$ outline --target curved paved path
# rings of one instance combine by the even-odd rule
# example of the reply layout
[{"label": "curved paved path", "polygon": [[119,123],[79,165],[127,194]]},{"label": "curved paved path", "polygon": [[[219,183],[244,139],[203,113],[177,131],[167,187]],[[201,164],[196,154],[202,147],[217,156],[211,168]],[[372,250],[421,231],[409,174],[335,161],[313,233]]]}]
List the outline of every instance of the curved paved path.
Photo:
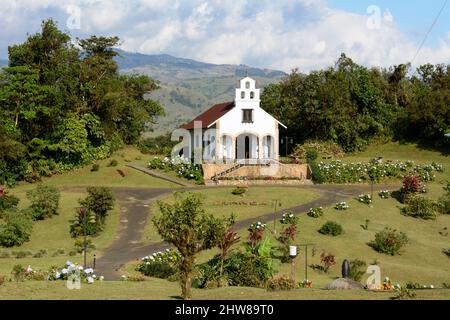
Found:
[{"label": "curved paved path", "polygon": [[[141,241],[143,232],[148,219],[150,203],[154,201],[159,197],[177,190],[193,190],[213,188],[226,188],[224,187],[197,187],[174,189],[155,189],[133,188],[114,188],[115,193],[121,207],[120,226],[117,236],[111,245],[103,251],[96,264],[96,273],[105,277],[105,280],[116,280],[120,279],[119,269],[130,261],[137,260],[156,251],[161,251],[169,247],[166,243],[143,244]],[[268,222],[278,218],[281,212],[290,211],[298,214],[307,212],[311,207],[320,206],[328,206],[340,201],[355,197],[362,193],[370,191],[370,186],[366,185],[313,185],[309,186],[303,185],[301,186],[286,186],[286,188],[306,188],[314,190],[321,195],[317,200],[291,208],[282,210],[277,212],[267,213],[260,216],[240,221],[235,224],[236,229],[245,228],[256,220],[263,222]],[[379,190],[388,187],[398,187],[398,185],[376,185],[373,190]]]}]

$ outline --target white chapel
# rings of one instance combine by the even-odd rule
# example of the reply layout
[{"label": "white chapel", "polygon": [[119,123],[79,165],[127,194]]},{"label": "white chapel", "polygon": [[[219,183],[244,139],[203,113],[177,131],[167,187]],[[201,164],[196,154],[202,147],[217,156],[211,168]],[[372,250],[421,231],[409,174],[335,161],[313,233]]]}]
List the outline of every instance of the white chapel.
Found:
[{"label": "white chapel", "polygon": [[279,159],[279,126],[287,127],[280,122],[260,107],[260,89],[256,87],[256,81],[248,76],[239,81],[238,86],[235,90],[235,101],[215,105],[182,127],[191,133],[191,151],[196,148],[204,148],[209,159],[230,161],[243,159],[250,160]]}]

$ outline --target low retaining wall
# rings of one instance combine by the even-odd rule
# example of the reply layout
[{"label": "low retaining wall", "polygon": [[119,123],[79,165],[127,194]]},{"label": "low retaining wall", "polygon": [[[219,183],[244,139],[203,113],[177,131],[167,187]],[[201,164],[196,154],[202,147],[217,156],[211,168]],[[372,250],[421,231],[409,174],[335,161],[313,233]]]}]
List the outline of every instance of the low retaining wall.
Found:
[{"label": "low retaining wall", "polygon": [[[245,165],[223,176],[226,177],[248,177],[249,179],[264,176],[277,178],[288,177],[299,179],[309,179],[308,166],[305,164],[291,164],[271,163],[270,166],[263,166]],[[225,171],[235,166],[234,162],[229,164],[202,164],[203,176],[205,180],[211,180],[214,175]]]},{"label": "low retaining wall", "polygon": [[205,180],[205,185],[210,185],[210,186],[214,185],[227,186],[240,186],[263,185],[311,185],[314,183],[310,180],[304,179],[302,180],[221,180],[215,181],[209,180]]}]

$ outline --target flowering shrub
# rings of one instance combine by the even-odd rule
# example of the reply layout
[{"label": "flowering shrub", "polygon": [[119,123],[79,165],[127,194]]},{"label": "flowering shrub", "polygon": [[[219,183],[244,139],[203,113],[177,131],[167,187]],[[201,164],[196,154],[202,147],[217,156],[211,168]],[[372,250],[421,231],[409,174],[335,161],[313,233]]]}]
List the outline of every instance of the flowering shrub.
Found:
[{"label": "flowering shrub", "polygon": [[298,220],[298,216],[297,218],[292,212],[286,212],[282,214],[282,218],[280,220],[281,224],[296,224]]},{"label": "flowering shrub", "polygon": [[63,280],[68,280],[74,277],[80,277],[81,281],[91,284],[95,282],[95,280],[100,280],[100,281],[104,279],[102,276],[98,277],[95,274],[93,268],[87,268],[85,269],[77,264],[68,260],[63,268],[53,267],[50,268],[49,273],[46,279],[50,281]]},{"label": "flowering shrub", "polygon": [[249,228],[248,227],[249,235],[248,240],[249,238],[248,244],[253,251],[254,251],[260,241],[262,240],[266,225],[258,221],[258,222],[251,224]]},{"label": "flowering shrub", "polygon": [[414,193],[418,193],[419,192],[421,188],[421,184],[419,179],[417,176],[413,175],[408,175],[404,177],[403,182],[402,192],[408,194]]},{"label": "flowering shrub", "polygon": [[421,181],[432,181],[436,178],[434,172],[439,172],[443,171],[442,165],[433,162],[432,164],[423,166],[419,165],[414,166],[412,161],[403,162],[399,161],[395,161],[358,163],[346,163],[339,160],[335,160],[328,163],[322,162],[317,163],[317,168],[320,172],[323,182],[340,183],[353,183],[370,181],[369,173],[380,178],[402,178],[408,173],[416,175],[420,178]]},{"label": "flowering shrub", "polygon": [[310,208],[310,209],[307,213],[307,215],[314,218],[318,218],[322,216],[323,216],[324,212],[322,207],[316,207],[314,208]]},{"label": "flowering shrub", "polygon": [[196,164],[192,164],[189,160],[183,157],[178,156],[174,158],[170,159],[166,157],[162,159],[157,157],[153,158],[148,164],[149,169],[159,169],[167,171],[174,171],[180,177],[190,180],[194,180],[198,183],[203,183],[203,178],[201,166]]},{"label": "flowering shrub", "polygon": [[302,288],[312,288],[312,281],[305,279],[303,281],[299,283],[299,287]]},{"label": "flowering shrub", "polygon": [[249,232],[260,231],[264,231],[266,227],[266,224],[262,223],[258,221],[258,222],[251,224],[249,228],[248,229]]},{"label": "flowering shrub", "polygon": [[148,256],[141,258],[142,262],[136,267],[136,271],[140,272],[147,276],[160,278],[165,279],[173,280],[177,280],[178,274],[179,264],[181,260],[181,254],[176,250],[168,249],[164,252],[159,251]]},{"label": "flowering shrub", "polygon": [[336,203],[336,204],[334,208],[337,210],[346,210],[350,207],[349,206],[346,202],[340,202]]},{"label": "flowering shrub", "polygon": [[388,199],[390,195],[390,194],[389,190],[381,190],[378,194],[380,198],[384,199]]},{"label": "flowering shrub", "polygon": [[392,255],[398,254],[401,248],[408,243],[408,239],[405,233],[401,232],[397,232],[396,230],[386,227],[385,229],[375,234],[375,240],[369,244],[376,250],[381,253],[384,253]]},{"label": "flowering shrub", "polygon": [[267,284],[267,290],[270,291],[276,291],[291,290],[295,289],[296,285],[295,281],[291,278],[285,275],[281,275],[281,276],[274,278],[270,279]]},{"label": "flowering shrub", "polygon": [[369,204],[368,205],[372,203],[372,199],[370,194],[362,194],[358,196],[358,201],[365,204]]}]

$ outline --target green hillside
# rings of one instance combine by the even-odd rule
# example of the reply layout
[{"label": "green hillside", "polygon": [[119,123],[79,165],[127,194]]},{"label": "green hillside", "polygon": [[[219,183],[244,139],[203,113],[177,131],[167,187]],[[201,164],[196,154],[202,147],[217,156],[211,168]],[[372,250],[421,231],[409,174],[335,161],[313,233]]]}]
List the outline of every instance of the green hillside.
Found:
[{"label": "green hillside", "polygon": [[148,135],[155,136],[172,130],[193,118],[216,103],[231,101],[234,97],[234,89],[238,80],[248,74],[257,80],[259,87],[263,87],[271,83],[277,82],[286,74],[281,71],[254,68],[243,65],[218,65],[200,62],[193,60],[173,57],[169,55],[146,55],[119,51],[120,55],[116,60],[122,73],[147,75],[159,81],[162,87],[148,96],[160,102],[166,111],[166,116],[160,117],[154,131]]}]

